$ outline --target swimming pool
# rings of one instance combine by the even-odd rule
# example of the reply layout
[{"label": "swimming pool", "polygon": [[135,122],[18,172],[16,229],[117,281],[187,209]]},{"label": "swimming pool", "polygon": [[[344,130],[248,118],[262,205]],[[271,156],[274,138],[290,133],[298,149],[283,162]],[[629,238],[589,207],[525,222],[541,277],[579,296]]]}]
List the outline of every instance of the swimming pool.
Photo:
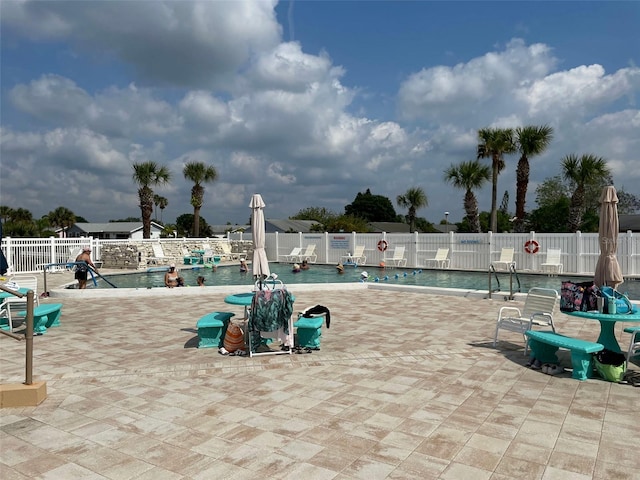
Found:
[{"label": "swimming pool", "polygon": [[[355,268],[347,266],[344,274],[338,274],[335,267],[326,265],[312,265],[309,270],[296,273],[291,272],[291,264],[270,264],[271,272],[277,274],[279,279],[285,284],[309,284],[354,283],[360,282],[360,276],[363,271],[367,271],[369,275],[368,283],[376,282],[382,284],[482,290],[488,290],[488,274],[484,272],[476,272],[449,270],[429,270],[391,269],[381,270],[375,267],[363,267]],[[252,273],[241,273],[237,266],[220,266],[216,271],[206,268],[181,269],[180,273],[185,281],[185,285],[193,287],[197,286],[197,276],[205,276],[205,286],[253,285]],[[158,287],[164,288],[164,270],[159,269],[155,271],[108,275],[107,280],[120,288],[144,289]],[[550,277],[545,275],[519,274],[521,292],[526,292],[533,287],[553,288],[559,291],[562,280],[585,281],[589,278],[565,276]],[[640,300],[640,281],[628,280],[620,286],[619,290],[628,294],[631,299]],[[505,272],[498,276],[502,291],[509,291],[509,277]],[[88,287],[110,289],[114,287],[99,279],[94,287],[92,282],[88,282]],[[492,280],[492,288],[497,289],[495,276]],[[517,291],[517,284],[514,276],[513,287]]]}]

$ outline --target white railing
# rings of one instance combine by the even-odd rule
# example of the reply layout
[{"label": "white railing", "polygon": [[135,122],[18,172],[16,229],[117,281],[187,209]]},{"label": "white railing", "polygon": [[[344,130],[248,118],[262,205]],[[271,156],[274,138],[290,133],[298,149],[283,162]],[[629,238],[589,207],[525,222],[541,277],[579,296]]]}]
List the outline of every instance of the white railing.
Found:
[{"label": "white railing", "polygon": [[[498,259],[501,249],[507,247],[515,249],[515,259],[518,271],[539,271],[549,248],[561,248],[564,273],[585,274],[593,273],[600,253],[597,233],[529,233],[474,234],[462,233],[425,234],[323,233],[266,233],[266,251],[269,261],[277,261],[279,255],[289,254],[294,247],[306,248],[308,244],[316,244],[317,263],[337,264],[342,256],[354,251],[355,245],[364,245],[368,265],[378,265],[385,255],[378,247],[378,243],[383,239],[391,250],[396,246],[404,246],[408,268],[423,268],[426,259],[434,257],[438,248],[449,248],[450,268],[462,270],[487,270],[490,262]],[[75,247],[91,246],[94,260],[101,260],[101,250],[104,245],[121,244],[140,244],[158,242],[168,245],[183,243],[199,243],[213,241],[234,241],[251,242],[250,236],[235,235],[223,240],[213,239],[176,238],[141,240],[106,240],[91,238],[3,238],[2,248],[13,273],[20,273],[38,271],[46,264],[66,262]],[[619,234],[617,253],[618,260],[624,276],[640,276],[640,237],[631,232]],[[535,240],[539,246],[538,254],[525,253],[524,245],[529,240]]]}]

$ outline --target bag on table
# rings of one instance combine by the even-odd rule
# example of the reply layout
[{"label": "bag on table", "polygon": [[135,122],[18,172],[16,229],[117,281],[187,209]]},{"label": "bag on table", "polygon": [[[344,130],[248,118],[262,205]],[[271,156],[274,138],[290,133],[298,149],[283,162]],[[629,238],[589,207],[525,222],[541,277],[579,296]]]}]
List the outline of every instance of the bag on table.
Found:
[{"label": "bag on table", "polygon": [[610,298],[613,298],[616,304],[616,313],[620,314],[637,313],[637,307],[631,303],[628,297],[624,294],[612,288],[613,287],[603,286],[600,290],[601,294],[604,298],[604,304],[607,305]]},{"label": "bag on table", "polygon": [[593,281],[581,282],[577,283],[572,281],[563,281],[561,286],[560,307],[560,311],[565,312],[582,311],[597,310],[597,299],[599,295],[599,290]]},{"label": "bag on table", "polygon": [[234,352],[238,350],[244,350],[245,346],[244,337],[244,333],[241,327],[235,323],[230,321],[227,328],[223,342],[224,348],[230,353]]},{"label": "bag on table", "polygon": [[605,349],[594,354],[594,364],[599,375],[605,380],[612,382],[619,382],[623,379],[625,371],[625,354],[620,353]]}]

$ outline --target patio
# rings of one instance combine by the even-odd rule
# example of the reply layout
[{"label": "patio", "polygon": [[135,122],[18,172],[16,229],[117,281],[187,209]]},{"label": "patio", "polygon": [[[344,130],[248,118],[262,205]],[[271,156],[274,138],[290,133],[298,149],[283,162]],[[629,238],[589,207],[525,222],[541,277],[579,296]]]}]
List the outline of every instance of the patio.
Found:
[{"label": "patio", "polygon": [[[368,479],[632,479],[640,469],[640,439],[634,426],[640,406],[640,388],[594,380],[580,382],[570,378],[570,372],[553,377],[526,368],[520,335],[505,333],[497,350],[491,348],[496,314],[503,301],[378,290],[299,290],[292,286],[298,311],[317,303],[331,308],[331,329],[323,329],[322,350],[310,354],[257,357],[223,357],[213,349],[197,349],[195,323],[199,317],[212,310],[242,312],[223,302],[225,295],[204,287],[199,294],[125,298],[54,298],[46,301],[63,303],[61,325],[34,339],[34,380],[47,380],[48,398],[38,407],[1,410],[0,472],[5,479],[37,478],[50,479],[100,478],[121,479]],[[21,383],[24,379],[24,343],[2,337],[0,383]],[[557,329],[588,340],[598,337],[599,323],[557,314]],[[621,344],[629,339],[617,331]]]}]

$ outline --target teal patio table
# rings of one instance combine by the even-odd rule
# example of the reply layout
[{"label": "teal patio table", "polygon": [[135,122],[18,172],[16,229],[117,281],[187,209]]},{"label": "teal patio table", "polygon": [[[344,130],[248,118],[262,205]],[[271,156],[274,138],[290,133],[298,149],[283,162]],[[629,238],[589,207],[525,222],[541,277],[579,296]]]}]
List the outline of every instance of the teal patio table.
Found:
[{"label": "teal patio table", "polygon": [[[0,301],[1,301],[14,296],[16,296],[8,292],[2,291],[0,291]],[[20,288],[16,291],[21,294],[26,295],[29,289],[27,288]],[[36,292],[34,292],[34,297],[36,294]]]},{"label": "teal patio table", "polygon": [[567,315],[599,321],[601,329],[597,342],[603,345],[605,349],[620,353],[622,352],[615,336],[615,326],[616,322],[623,322],[636,323],[640,322],[640,313],[630,314],[607,314],[591,311],[577,311],[573,312],[568,312]]},{"label": "teal patio table", "polygon": [[251,304],[254,296],[254,292],[245,292],[226,296],[223,302],[234,305],[239,305],[244,306],[244,319],[246,320],[248,317],[248,308]]}]

